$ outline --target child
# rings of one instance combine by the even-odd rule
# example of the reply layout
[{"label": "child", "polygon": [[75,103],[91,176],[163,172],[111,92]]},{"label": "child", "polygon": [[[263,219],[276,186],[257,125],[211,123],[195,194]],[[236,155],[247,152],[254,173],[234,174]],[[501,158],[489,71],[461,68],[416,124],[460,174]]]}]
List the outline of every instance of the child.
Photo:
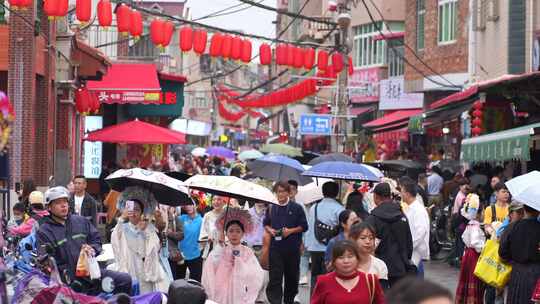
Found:
[{"label": "child", "polygon": [[13,215],[10,220],[9,220],[7,225],[8,231],[12,228],[18,227],[19,226],[25,222],[28,218],[28,216],[25,212],[25,207],[24,203],[21,202],[17,203],[13,206]]},{"label": "child", "polygon": [[462,261],[459,282],[456,292],[456,303],[477,304],[483,304],[484,287],[482,282],[473,274],[481,251],[485,244],[486,240],[485,235],[480,225],[481,214],[479,210],[480,205],[479,196],[475,194],[469,194],[460,213],[469,221],[462,236],[463,241],[465,245],[465,249]]}]

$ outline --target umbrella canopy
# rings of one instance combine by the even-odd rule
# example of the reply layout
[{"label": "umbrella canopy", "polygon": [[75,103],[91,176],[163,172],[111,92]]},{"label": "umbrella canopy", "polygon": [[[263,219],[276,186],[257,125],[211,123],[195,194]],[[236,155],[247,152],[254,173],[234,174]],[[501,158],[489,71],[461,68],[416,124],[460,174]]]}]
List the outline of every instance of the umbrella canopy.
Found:
[{"label": "umbrella canopy", "polygon": [[327,182],[333,179],[318,178],[316,182],[313,182],[303,186],[299,186],[297,195],[295,197],[295,201],[302,204],[307,205],[315,202],[320,200],[324,197],[322,191],[322,185]]},{"label": "umbrella canopy", "polygon": [[121,192],[128,187],[133,186],[140,186],[149,190],[154,196],[157,201],[161,204],[173,206],[187,205],[192,204],[187,187],[181,181],[168,176],[160,172],[150,171],[139,168],[134,168],[132,169],[121,169],[116,171],[107,177],[105,180],[113,190]]},{"label": "umbrella canopy", "polygon": [[291,157],[296,157],[303,156],[303,155],[300,148],[297,148],[286,144],[282,144],[280,143],[278,144],[267,144],[263,145],[260,151],[264,153],[270,153],[283,155]]},{"label": "umbrella canopy", "polygon": [[323,162],[336,161],[350,162],[351,164],[355,160],[351,157],[342,153],[332,153],[328,154],[322,155],[311,160],[308,164],[312,166]]},{"label": "umbrella canopy", "polygon": [[297,181],[301,186],[312,182],[312,179],[300,174],[305,171],[303,167],[298,161],[282,155],[267,155],[263,157],[248,163],[248,168],[252,171],[254,175],[263,178],[274,181],[282,181],[293,180]]},{"label": "umbrella canopy", "polygon": [[135,119],[135,120],[118,124],[88,133],[83,140],[90,141],[97,141],[113,143],[140,144],[186,144],[186,139],[185,134],[174,131]]},{"label": "umbrella canopy", "polygon": [[193,176],[191,175],[183,172],[175,171],[170,171],[168,172],[164,172],[166,175],[181,181],[184,181]]},{"label": "umbrella canopy", "polygon": [[379,182],[381,178],[379,173],[375,173],[377,169],[367,165],[361,164],[336,161],[332,162],[326,162],[318,164],[302,173],[303,176],[320,177],[344,180],[355,180],[362,181]]},{"label": "umbrella canopy", "polygon": [[372,163],[369,163],[370,166],[373,166],[381,169],[384,170],[404,171],[408,169],[414,169],[423,170],[426,168],[422,164],[415,161],[409,160],[387,160],[389,161],[384,161]]},{"label": "umbrella canopy", "polygon": [[190,188],[222,196],[230,197],[242,200],[253,201],[258,201],[277,204],[277,200],[270,190],[258,184],[241,179],[234,176],[195,175],[184,182]]},{"label": "umbrella canopy", "polygon": [[264,154],[263,154],[257,150],[247,150],[242,152],[238,155],[238,159],[242,161],[252,160],[260,158],[264,156]]},{"label": "umbrella canopy", "polygon": [[505,183],[511,194],[514,199],[535,209],[540,211],[540,171],[533,171],[526,174],[516,177]]},{"label": "umbrella canopy", "polygon": [[201,147],[196,147],[198,148],[194,148],[191,152],[192,155],[198,157],[202,157],[206,155],[207,155],[206,149],[205,149]]},{"label": "umbrella canopy", "polygon": [[231,150],[225,147],[217,146],[213,146],[206,149],[206,153],[210,156],[215,156],[228,159],[235,159],[236,157],[235,153]]}]

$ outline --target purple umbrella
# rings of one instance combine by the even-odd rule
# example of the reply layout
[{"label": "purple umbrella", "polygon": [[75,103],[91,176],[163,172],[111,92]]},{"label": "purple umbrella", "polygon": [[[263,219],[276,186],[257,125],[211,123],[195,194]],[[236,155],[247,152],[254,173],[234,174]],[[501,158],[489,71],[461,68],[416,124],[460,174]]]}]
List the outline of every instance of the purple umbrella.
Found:
[{"label": "purple umbrella", "polygon": [[207,147],[206,153],[210,156],[215,156],[224,158],[229,159],[234,159],[236,158],[235,153],[231,150],[227,148],[219,146],[213,146],[208,148]]}]

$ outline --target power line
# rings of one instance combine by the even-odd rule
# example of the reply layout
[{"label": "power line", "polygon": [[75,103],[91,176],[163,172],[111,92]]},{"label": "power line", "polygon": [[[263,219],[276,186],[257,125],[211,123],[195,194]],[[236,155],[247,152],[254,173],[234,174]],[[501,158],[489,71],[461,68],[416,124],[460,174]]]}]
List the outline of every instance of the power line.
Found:
[{"label": "power line", "polygon": [[[404,42],[403,41],[403,45],[412,52],[412,53],[417,59],[419,61],[433,73],[450,84],[450,85],[458,87],[458,86],[439,73],[433,68],[429,65],[418,55],[414,49]],[[373,0],[369,0],[376,10],[381,18],[383,23],[387,26],[386,27],[391,35],[393,34],[390,28],[381,11]]]},{"label": "power line", "polygon": [[250,5],[254,6],[267,10],[273,11],[279,14],[286,15],[290,17],[302,19],[314,22],[330,25],[334,26],[337,25],[335,22],[327,21],[318,19],[313,17],[302,15],[298,13],[293,13],[285,11],[281,11],[273,7],[268,6],[263,4],[254,2],[250,0],[238,0],[240,1],[247,4],[252,4]]},{"label": "power line", "polygon": [[[399,57],[412,68],[418,73],[433,83],[443,87],[456,89],[457,88],[461,88],[461,86],[454,86],[456,85],[449,86],[446,84],[444,84],[433,79],[415,66],[415,65],[410,63],[405,57],[396,50],[394,46],[387,45],[391,48],[395,55]],[[386,39],[386,35],[384,34],[379,26],[375,20],[365,0],[361,0],[372,23],[376,29],[383,38],[384,39]]]},{"label": "power line", "polygon": [[[238,9],[233,11],[227,12],[229,10],[246,4],[244,3],[238,3],[238,4],[219,10],[209,14],[208,15],[193,19],[193,21],[198,21],[210,18],[224,16],[239,12],[254,7],[251,5],[249,5]],[[263,2],[265,0],[259,0],[259,3]]]}]

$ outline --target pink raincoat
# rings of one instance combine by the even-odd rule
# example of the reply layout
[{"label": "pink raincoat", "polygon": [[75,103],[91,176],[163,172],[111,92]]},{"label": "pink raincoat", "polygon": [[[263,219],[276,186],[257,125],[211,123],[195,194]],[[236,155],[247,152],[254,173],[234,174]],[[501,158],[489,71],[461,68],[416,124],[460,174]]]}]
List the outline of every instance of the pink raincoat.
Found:
[{"label": "pink raincoat", "polygon": [[[16,236],[24,237],[28,235],[32,232],[34,226],[37,226],[37,222],[34,218],[30,217],[20,225],[12,228],[8,231],[12,234]],[[47,210],[39,210],[35,212],[37,216],[37,217],[41,218],[46,216],[49,214]]]}]

